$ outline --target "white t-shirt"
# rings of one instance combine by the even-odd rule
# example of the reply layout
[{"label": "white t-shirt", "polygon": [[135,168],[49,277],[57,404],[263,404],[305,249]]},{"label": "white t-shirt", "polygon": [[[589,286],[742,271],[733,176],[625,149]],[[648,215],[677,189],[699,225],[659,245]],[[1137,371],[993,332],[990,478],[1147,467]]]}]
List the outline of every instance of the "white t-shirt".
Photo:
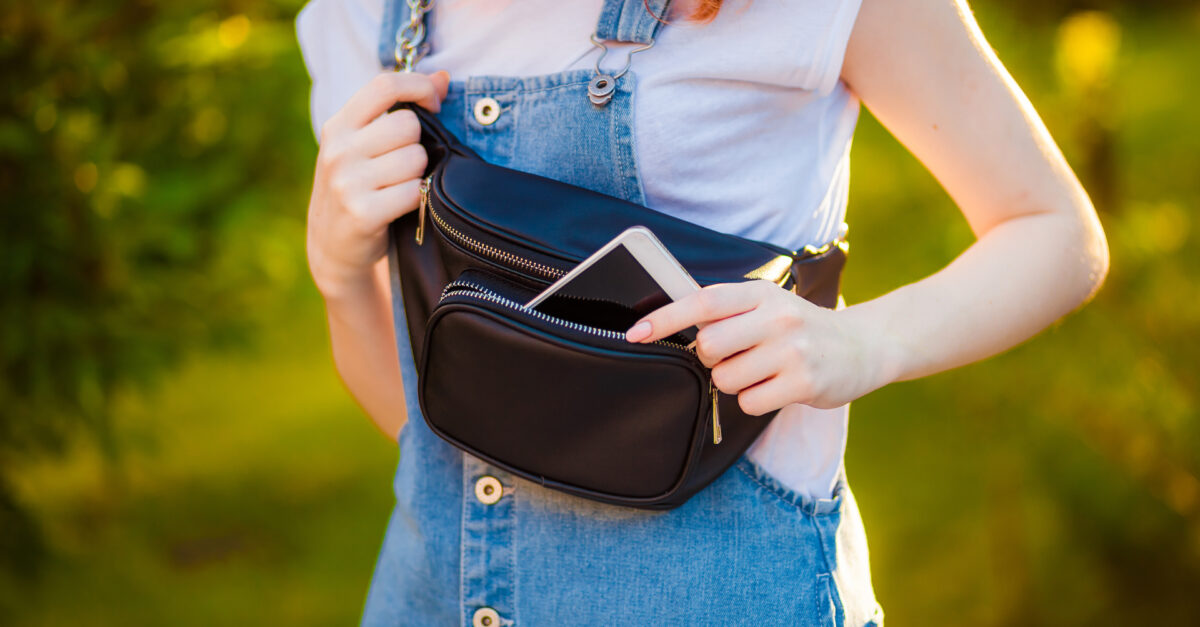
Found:
[{"label": "white t-shirt", "polygon": [[[632,70],[638,76],[634,129],[638,166],[648,206],[713,229],[770,242],[795,250],[834,240],[844,219],[849,177],[849,148],[859,109],[858,101],[840,80],[842,58],[861,0],[728,0],[713,23],[688,23],[674,7],[653,48],[632,56]],[[430,32],[431,53],[415,65],[418,72],[448,71],[454,80],[480,75],[528,76],[592,67],[601,51],[590,42],[603,0],[435,0]],[[381,69],[377,56],[383,0],[312,0],[296,20],[299,40],[313,84],[311,110],[316,129]],[[748,452],[751,459],[791,489],[814,498],[829,498],[841,470],[848,424],[848,407],[826,410],[795,404],[784,407]],[[611,43],[603,68],[620,68],[633,44]]]}]

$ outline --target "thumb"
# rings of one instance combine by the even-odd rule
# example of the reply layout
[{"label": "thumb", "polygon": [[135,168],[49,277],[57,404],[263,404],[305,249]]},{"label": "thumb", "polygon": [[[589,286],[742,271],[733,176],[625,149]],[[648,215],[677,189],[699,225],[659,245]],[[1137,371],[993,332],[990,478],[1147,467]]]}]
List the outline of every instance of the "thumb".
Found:
[{"label": "thumb", "polygon": [[439,70],[430,76],[440,101],[445,99],[447,95],[450,76],[448,72],[444,70]]}]

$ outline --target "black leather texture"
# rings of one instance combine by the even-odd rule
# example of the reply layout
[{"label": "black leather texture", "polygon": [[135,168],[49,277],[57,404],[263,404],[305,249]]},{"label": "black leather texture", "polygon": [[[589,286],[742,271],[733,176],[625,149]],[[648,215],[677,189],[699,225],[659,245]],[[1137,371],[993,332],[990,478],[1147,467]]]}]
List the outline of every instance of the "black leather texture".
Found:
[{"label": "black leather texture", "polygon": [[[692,353],[681,347],[633,344],[619,338],[597,336],[525,310],[478,296],[474,289],[450,293],[435,309],[427,328],[427,350],[421,364],[420,401],[433,431],[493,464],[552,487],[614,503],[651,505],[683,487],[688,463],[698,450],[709,413],[707,372]],[[501,293],[517,302],[531,295],[512,288]],[[473,286],[497,282],[473,279]],[[632,442],[654,443],[650,446],[629,446]]]},{"label": "black leather texture", "polygon": [[[614,303],[584,303],[553,299],[533,312],[519,306],[625,229],[639,224],[652,230],[700,284],[744,281],[746,274],[783,255],[792,258],[782,286],[823,307],[836,306],[846,252],[836,245],[815,256],[715,231],[623,200],[547,178],[486,163],[449,133],[432,114],[415,105],[397,104],[414,111],[422,123],[422,142],[429,155],[429,202],[426,210],[407,213],[390,226],[418,378],[419,401],[427,423],[435,433],[455,446],[515,474],[548,487],[611,504],[652,509],[675,508],[720,475],[739,458],[775,415],[744,415],[733,396],[719,394],[722,443],[713,444],[710,374],[689,349],[670,343],[634,344],[619,335],[637,318]],[[423,244],[415,241],[419,225],[424,229]]]}]

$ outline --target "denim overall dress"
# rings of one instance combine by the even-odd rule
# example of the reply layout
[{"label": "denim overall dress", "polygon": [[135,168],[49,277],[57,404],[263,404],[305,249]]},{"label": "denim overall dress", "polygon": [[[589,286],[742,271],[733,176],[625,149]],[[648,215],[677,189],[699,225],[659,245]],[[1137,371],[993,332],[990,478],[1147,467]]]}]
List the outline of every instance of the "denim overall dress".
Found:
[{"label": "denim overall dress", "polygon": [[[364,625],[473,625],[477,627],[565,625],[879,625],[883,616],[871,589],[865,532],[844,475],[829,499],[810,499],[788,489],[745,457],[679,509],[657,512],[610,506],[553,491],[515,477],[458,450],[435,436],[425,424],[417,399],[417,379],[393,256],[393,309],[409,419],[399,435],[400,458],[394,482],[396,500],[361,618]],[[644,204],[634,145],[633,106],[636,89],[636,56],[633,69],[619,79],[611,101],[599,108],[589,101],[587,88],[593,69],[524,77],[474,76],[451,82],[438,119],[486,161],[542,175]],[[596,29],[598,39],[650,43],[662,24],[649,13],[643,0],[605,0]],[[396,30],[409,19],[405,0],[386,0],[379,60],[392,68]],[[649,6],[661,16],[667,0],[649,0]]]}]

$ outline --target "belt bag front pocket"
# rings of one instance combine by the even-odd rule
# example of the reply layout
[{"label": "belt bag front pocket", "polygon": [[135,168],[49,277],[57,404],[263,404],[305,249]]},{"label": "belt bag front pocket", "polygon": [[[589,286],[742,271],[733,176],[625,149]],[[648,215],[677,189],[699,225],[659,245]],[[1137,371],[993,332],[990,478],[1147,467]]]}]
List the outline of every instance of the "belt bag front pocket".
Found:
[{"label": "belt bag front pocket", "polygon": [[542,485],[600,501],[643,508],[671,508],[690,497],[695,481],[689,481],[711,430],[715,394],[707,370],[684,344],[667,341],[645,344],[627,342],[621,330],[630,323],[616,311],[607,321],[597,320],[596,307],[589,303],[592,325],[521,307],[531,292],[480,272],[468,272],[447,286],[428,323],[420,369],[419,401],[428,424],[439,436],[483,460]]}]

